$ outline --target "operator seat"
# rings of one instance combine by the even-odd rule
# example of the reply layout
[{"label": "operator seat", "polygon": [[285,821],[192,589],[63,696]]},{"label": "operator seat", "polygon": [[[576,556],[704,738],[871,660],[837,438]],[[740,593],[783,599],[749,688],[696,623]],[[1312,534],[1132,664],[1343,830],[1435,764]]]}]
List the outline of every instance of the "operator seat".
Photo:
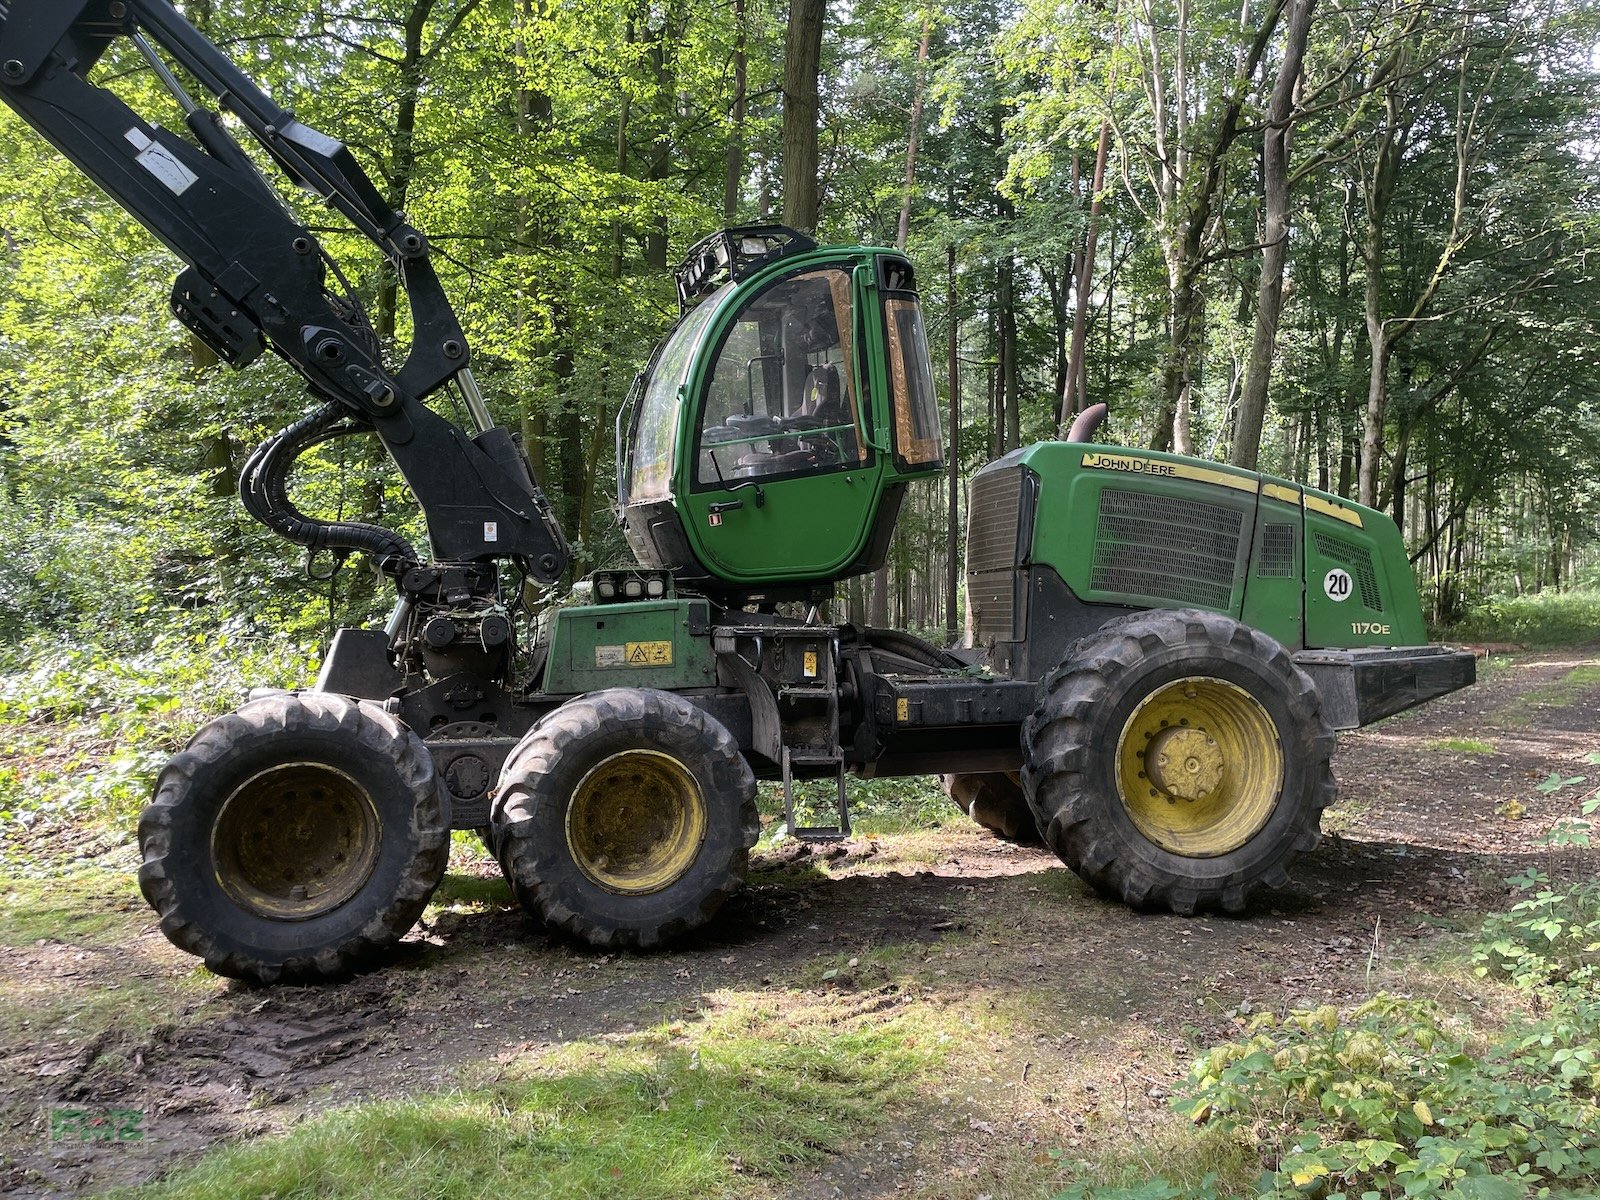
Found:
[{"label": "operator seat", "polygon": [[829,362],[813,367],[807,379],[800,415],[811,427],[852,426],[847,430],[841,430],[805,439],[805,443],[815,450],[821,463],[855,461],[858,456],[852,412],[844,399],[837,367]]}]

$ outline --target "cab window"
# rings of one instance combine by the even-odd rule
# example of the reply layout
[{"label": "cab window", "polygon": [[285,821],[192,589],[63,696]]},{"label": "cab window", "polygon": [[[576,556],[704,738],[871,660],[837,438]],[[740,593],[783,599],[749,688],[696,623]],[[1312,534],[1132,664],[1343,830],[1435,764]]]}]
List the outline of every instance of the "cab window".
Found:
[{"label": "cab window", "polygon": [[893,407],[896,454],[902,465],[910,467],[934,467],[942,463],[942,450],[940,420],[920,306],[913,296],[889,297],[885,303],[890,381]]},{"label": "cab window", "polygon": [[680,394],[702,334],[717,306],[717,297],[712,297],[687,314],[667,336],[651,367],[640,398],[626,490],[627,502],[659,501],[669,498]]},{"label": "cab window", "polygon": [[700,414],[695,485],[704,488],[750,479],[844,469],[867,462],[868,451],[854,363],[852,282],[849,271],[826,267],[786,277],[757,294],[741,309],[717,348]]}]

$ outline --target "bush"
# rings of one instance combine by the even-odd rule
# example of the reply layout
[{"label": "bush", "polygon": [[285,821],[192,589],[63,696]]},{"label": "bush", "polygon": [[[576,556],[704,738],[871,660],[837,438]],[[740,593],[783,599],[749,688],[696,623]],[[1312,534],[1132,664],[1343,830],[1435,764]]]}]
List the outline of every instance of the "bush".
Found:
[{"label": "bush", "polygon": [[[1346,1014],[1331,1007],[1255,1016],[1245,1039],[1216,1046],[1196,1062],[1174,1107],[1196,1122],[1254,1142],[1265,1167],[1254,1193],[1275,1200],[1312,1196],[1327,1200],[1387,1200],[1391,1197],[1515,1198],[1536,1194],[1592,1195],[1600,1183],[1600,903],[1600,886],[1588,881],[1556,892],[1542,875],[1531,873],[1512,881],[1524,896],[1509,911],[1490,917],[1469,956],[1479,976],[1502,979],[1527,995],[1533,1016],[1515,1016],[1501,1029],[1485,1031],[1427,1001],[1382,994]],[[1134,1187],[1077,1186],[1061,1194],[1064,1200],[1218,1200],[1223,1194],[1214,1176],[1186,1188],[1160,1178]]]},{"label": "bush", "polygon": [[1518,597],[1492,598],[1473,607],[1462,620],[1445,632],[1448,638],[1460,641],[1508,642],[1536,647],[1586,644],[1600,638],[1600,589],[1559,592],[1544,592]]},{"label": "bush", "polygon": [[127,822],[146,801],[157,771],[201,723],[237,705],[256,686],[305,686],[316,666],[306,649],[285,643],[213,634],[157,638],[143,653],[117,656],[94,647],[39,640],[13,651],[10,673],[0,674],[0,723],[7,735],[9,764],[0,768],[0,825],[74,820]]}]

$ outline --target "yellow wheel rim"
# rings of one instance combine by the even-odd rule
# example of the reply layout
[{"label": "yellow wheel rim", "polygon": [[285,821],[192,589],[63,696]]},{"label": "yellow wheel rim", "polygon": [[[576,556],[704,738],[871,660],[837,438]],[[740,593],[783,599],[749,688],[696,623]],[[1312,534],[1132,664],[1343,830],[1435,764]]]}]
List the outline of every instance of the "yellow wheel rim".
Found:
[{"label": "yellow wheel rim", "polygon": [[600,886],[618,894],[642,894],[662,890],[681,878],[696,860],[707,831],[707,812],[704,797],[694,776],[672,755],[638,748],[610,756],[591,769],[579,783],[567,811],[566,834],[572,858],[587,877]]},{"label": "yellow wheel rim", "polygon": [[1126,720],[1116,746],[1116,786],[1125,808],[1140,833],[1164,850],[1191,857],[1216,857],[1240,848],[1270,819],[1283,784],[1284,764],[1275,726],[1263,706],[1242,687],[1214,677],[1192,677],[1168,683],[1144,699]]},{"label": "yellow wheel rim", "polygon": [[378,861],[382,824],[368,791],[347,774],[325,764],[288,762],[252,776],[227,797],[212,828],[211,849],[218,886],[238,904],[263,916],[284,920],[306,920],[334,910],[354,896],[369,879]]}]

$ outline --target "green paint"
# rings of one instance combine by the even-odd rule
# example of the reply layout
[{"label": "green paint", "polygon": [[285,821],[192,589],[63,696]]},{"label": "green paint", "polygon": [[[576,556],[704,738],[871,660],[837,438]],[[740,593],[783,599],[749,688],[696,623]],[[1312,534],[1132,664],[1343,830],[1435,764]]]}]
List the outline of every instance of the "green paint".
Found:
[{"label": "green paint", "polygon": [[[1254,540],[1240,619],[1246,624],[1264,630],[1285,646],[1298,647],[1304,643],[1304,528],[1302,507],[1264,491],[1259,496]],[[1292,553],[1283,556],[1280,530],[1292,530]],[[1298,493],[1300,489],[1282,483],[1287,488]],[[1278,560],[1286,557],[1290,560],[1282,565]]]},{"label": "green paint", "polygon": [[709,636],[709,611],[706,601],[682,599],[571,607],[558,611],[553,629],[544,691],[555,695],[580,693],[614,687],[645,687],[671,690],[713,686],[717,680]]},{"label": "green paint", "polygon": [[[1415,582],[1399,529],[1386,514],[1306,488],[1306,496],[1330,502],[1361,519],[1360,527],[1306,508],[1306,644],[1316,647],[1403,646],[1426,644],[1427,638]],[[1349,574],[1353,585],[1343,600],[1334,599],[1340,590],[1337,579],[1330,583],[1331,572]],[[1363,587],[1361,564],[1371,564]],[[1352,550],[1358,563],[1352,566]]]},{"label": "green paint", "polygon": [[[888,314],[902,293],[882,294],[878,284],[879,258],[900,255],[890,250],[847,246],[789,256],[702,301],[712,311],[687,318],[697,340],[676,393],[676,412],[666,418],[672,429],[670,495],[695,559],[717,578],[732,584],[824,584],[847,576],[861,557],[884,505],[897,505],[902,483],[940,473],[941,462],[906,463],[894,411]],[[805,474],[756,475],[739,467],[741,458],[800,444],[800,435],[761,435],[698,445],[702,425],[720,425],[727,404],[739,399],[738,381],[748,387],[751,410],[763,412],[774,390],[789,394],[815,363],[802,342],[789,343],[791,325],[766,316],[752,320],[761,303],[797,275],[834,271],[839,296],[848,296],[852,329],[838,328],[844,361],[833,360],[845,393],[857,397],[861,422],[859,440],[847,426],[829,427],[865,452],[846,454]],[[920,369],[932,379],[923,346]],[[648,489],[635,488],[635,496],[650,498]]]},{"label": "green paint", "polygon": [[1288,647],[1422,646],[1427,640],[1416,589],[1399,530],[1385,514],[1300,485],[1221,464],[1165,453],[1110,446],[1048,442],[1018,450],[986,470],[1025,464],[1038,478],[1039,493],[1031,550],[1032,562],[1053,566],[1076,595],[1086,602],[1148,607],[1195,607],[1225,613],[1265,632]]}]

